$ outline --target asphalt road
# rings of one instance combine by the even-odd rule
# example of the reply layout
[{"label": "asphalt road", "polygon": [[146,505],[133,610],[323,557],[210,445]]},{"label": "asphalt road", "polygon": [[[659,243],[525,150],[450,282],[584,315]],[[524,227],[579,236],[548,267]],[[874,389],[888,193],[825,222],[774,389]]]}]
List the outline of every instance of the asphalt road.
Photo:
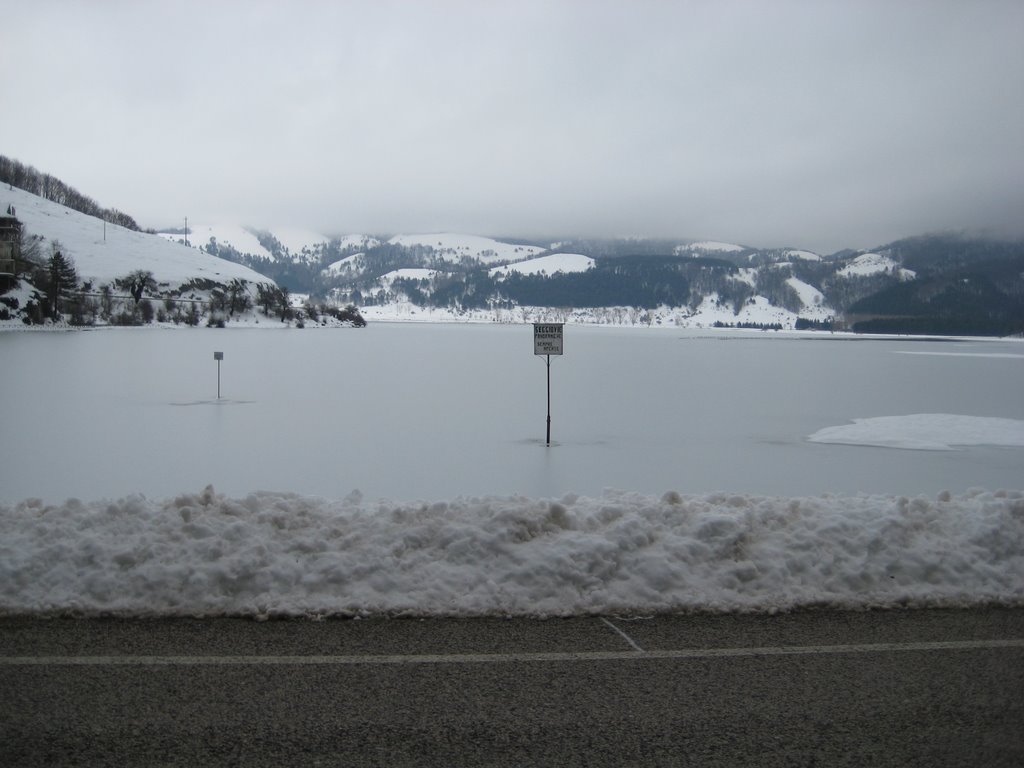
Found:
[{"label": "asphalt road", "polygon": [[550,766],[1024,766],[1024,609],[868,612],[814,611],[783,615],[592,617],[557,620],[331,620],[325,621],[0,619],[0,764],[7,766],[113,765]]}]

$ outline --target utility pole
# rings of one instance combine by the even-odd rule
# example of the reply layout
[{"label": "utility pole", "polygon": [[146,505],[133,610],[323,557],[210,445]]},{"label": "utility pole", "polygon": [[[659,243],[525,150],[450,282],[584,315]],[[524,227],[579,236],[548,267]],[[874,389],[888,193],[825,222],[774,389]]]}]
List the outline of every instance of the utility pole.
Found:
[{"label": "utility pole", "polygon": [[188,218],[186,215],[184,220],[185,226],[185,245],[187,246],[189,245],[189,241],[188,234],[189,236],[188,223]]}]

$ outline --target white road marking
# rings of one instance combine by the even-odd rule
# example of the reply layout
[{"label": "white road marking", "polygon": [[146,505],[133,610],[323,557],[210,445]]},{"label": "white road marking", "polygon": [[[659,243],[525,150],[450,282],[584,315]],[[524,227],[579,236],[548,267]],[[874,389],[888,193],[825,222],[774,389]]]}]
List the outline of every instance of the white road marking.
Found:
[{"label": "white road marking", "polygon": [[272,666],[466,664],[532,662],[575,662],[671,660],[845,654],[860,654],[902,652],[1024,649],[1024,639],[955,641],[799,646],[776,646],[741,648],[701,648],[652,651],[528,652],[487,654],[349,655],[222,656],[20,656],[0,657],[0,667],[27,666],[163,666],[268,665]]},{"label": "white road marking", "polygon": [[976,357],[999,358],[1020,359],[1024,359],[1024,355],[1012,353],[981,353],[959,352],[918,351],[894,350],[896,354],[915,355],[941,356]]},{"label": "white road marking", "polygon": [[611,628],[623,638],[634,650],[634,651],[642,653],[643,649],[628,635],[622,630],[606,618],[601,617],[601,621]]}]

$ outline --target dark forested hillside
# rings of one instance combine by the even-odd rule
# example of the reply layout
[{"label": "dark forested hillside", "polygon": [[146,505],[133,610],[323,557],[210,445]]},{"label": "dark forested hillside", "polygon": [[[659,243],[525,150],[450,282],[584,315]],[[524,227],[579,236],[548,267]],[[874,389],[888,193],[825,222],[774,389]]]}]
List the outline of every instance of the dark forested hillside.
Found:
[{"label": "dark forested hillside", "polygon": [[855,322],[854,329],[867,332],[960,334],[967,335],[1007,335],[1024,333],[1024,244],[945,236],[929,236],[896,242],[884,250],[917,274],[916,279],[887,287],[852,304],[847,313],[867,318]]}]

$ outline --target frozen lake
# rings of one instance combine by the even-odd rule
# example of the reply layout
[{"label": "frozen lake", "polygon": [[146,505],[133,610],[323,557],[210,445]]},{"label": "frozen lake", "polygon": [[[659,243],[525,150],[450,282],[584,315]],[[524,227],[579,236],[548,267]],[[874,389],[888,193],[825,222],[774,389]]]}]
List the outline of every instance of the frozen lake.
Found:
[{"label": "frozen lake", "polygon": [[[808,435],[858,419],[919,414],[942,414],[1024,420],[1024,344],[1011,342],[890,340],[570,326],[565,329],[565,356],[552,358],[552,447],[545,447],[545,359],[533,355],[531,326],[374,324],[363,330],[131,329],[60,333],[0,332],[3,390],[0,400],[0,501],[119,498],[136,492],[157,499],[214,486],[219,493],[238,495],[262,489],[341,499],[357,489],[367,499],[432,500],[481,495],[556,497],[569,493],[598,496],[606,487],[649,494],[727,492],[788,496],[828,493],[935,494],[943,490],[1019,488],[1024,484],[1024,448],[978,445],[937,452],[808,442]],[[220,401],[213,351],[223,351]]]}]

